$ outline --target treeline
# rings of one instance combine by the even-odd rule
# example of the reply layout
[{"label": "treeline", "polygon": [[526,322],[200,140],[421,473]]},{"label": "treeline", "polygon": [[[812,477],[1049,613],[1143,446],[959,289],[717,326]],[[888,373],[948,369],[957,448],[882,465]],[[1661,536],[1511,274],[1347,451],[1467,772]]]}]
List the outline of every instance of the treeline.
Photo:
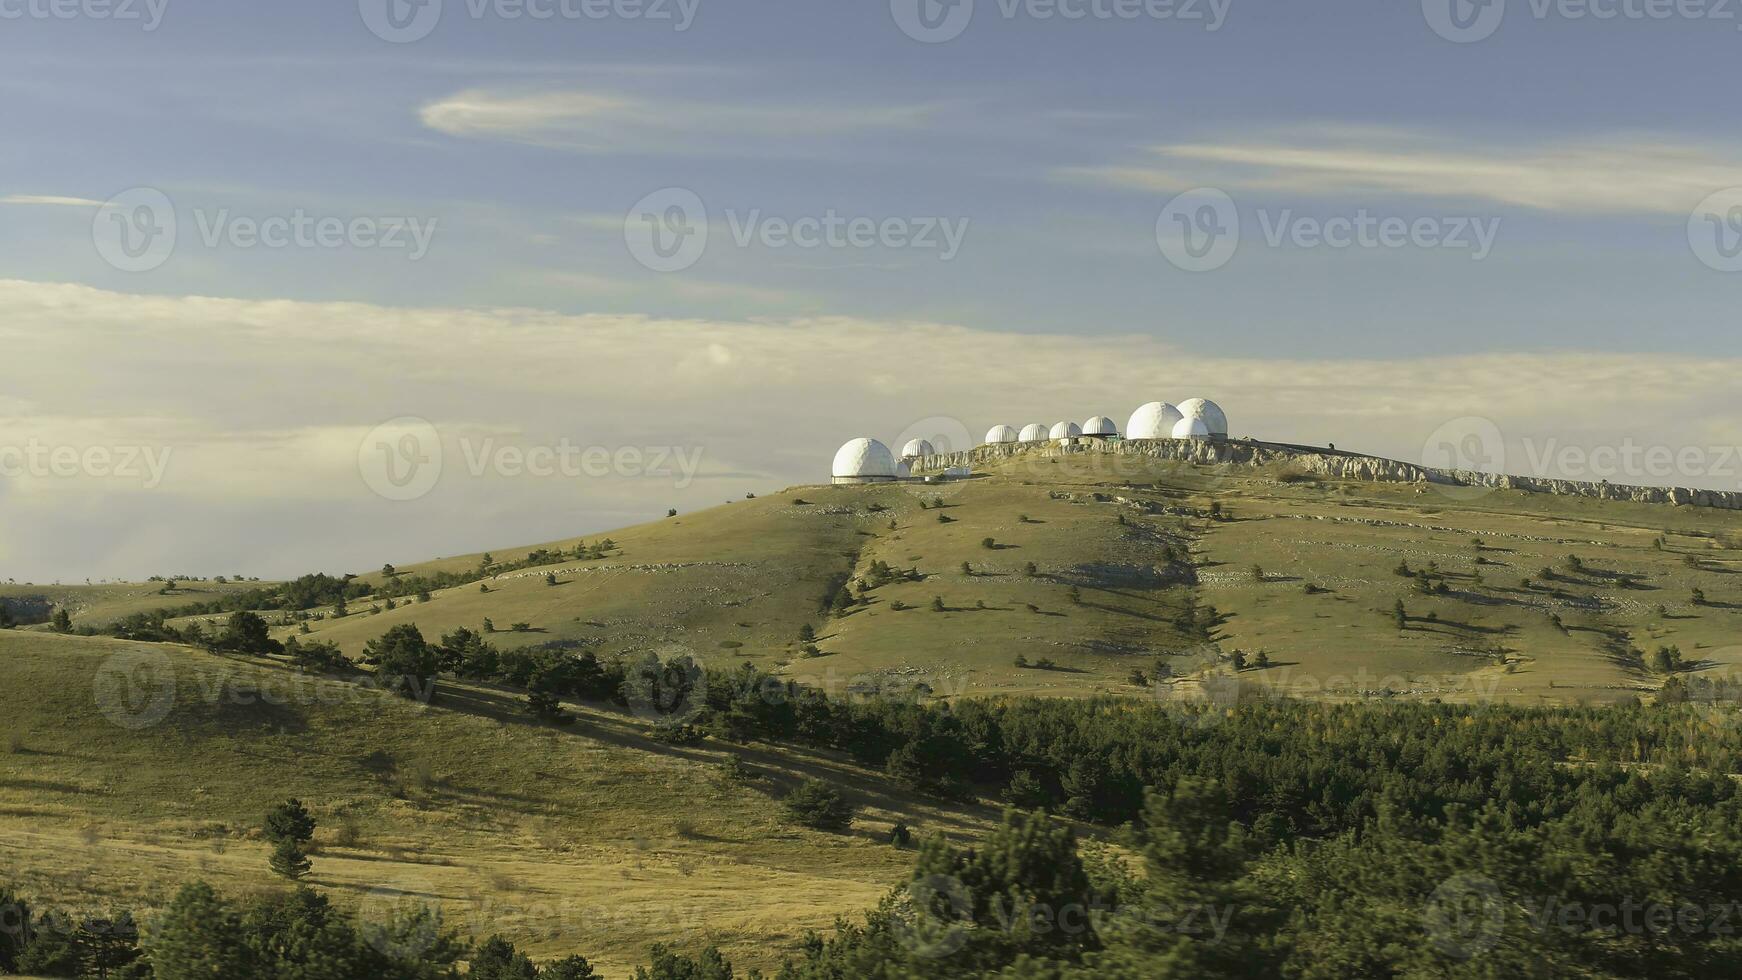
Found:
[{"label": "treeline", "polygon": [[[394,911],[382,921],[361,920],[331,904],[328,898],[304,886],[285,894],[231,898],[198,881],[183,887],[147,930],[141,929],[130,912],[83,918],[33,910],[17,896],[0,887],[0,974],[117,980],[457,980],[594,980],[598,975],[586,958],[575,955],[537,965],[499,935],[473,945],[445,928],[438,910],[422,904]],[[731,965],[711,947],[695,958],[655,945],[647,968],[636,971],[643,980],[731,980]]]},{"label": "treeline", "polygon": [[[1387,809],[1352,831],[1313,841],[1274,844],[1243,822],[1235,795],[1211,780],[1181,775],[1148,792],[1140,817],[1119,836],[1124,851],[1080,845],[1072,830],[1041,812],[1007,811],[1002,827],[968,848],[934,837],[922,845],[909,876],[863,917],[839,921],[827,935],[809,933],[774,980],[970,980],[1152,980],[1261,977],[1696,978],[1737,975],[1742,959],[1736,915],[1742,900],[1742,857],[1734,796],[1710,799],[1704,787],[1684,782],[1639,796],[1583,789],[1549,802],[1557,816],[1537,820],[1504,803],[1452,808],[1439,819]],[[587,980],[597,975],[581,955],[537,964],[499,936],[472,947],[445,929],[433,909],[405,908],[383,922],[353,921],[311,890],[236,901],[198,883],[184,887],[143,938],[127,913],[83,921],[38,915],[0,894],[27,926],[0,934],[0,968],[51,976],[171,980],[219,977],[528,980]],[[713,948],[693,956],[657,945],[636,980],[731,980],[740,974]]]},{"label": "treeline", "polygon": [[311,573],[284,584],[227,593],[205,602],[193,602],[134,614],[104,631],[125,638],[145,640],[163,634],[162,625],[167,619],[218,615],[242,611],[281,611],[292,615],[332,605],[342,610],[349,602],[361,599],[394,600],[477,582],[484,578],[532,568],[575,561],[590,561],[622,556],[614,539],[606,538],[596,542],[581,541],[572,549],[535,549],[520,559],[500,562],[487,553],[473,569],[401,575],[390,565],[384,566],[382,584],[370,585],[351,573],[336,577],[323,573]]}]

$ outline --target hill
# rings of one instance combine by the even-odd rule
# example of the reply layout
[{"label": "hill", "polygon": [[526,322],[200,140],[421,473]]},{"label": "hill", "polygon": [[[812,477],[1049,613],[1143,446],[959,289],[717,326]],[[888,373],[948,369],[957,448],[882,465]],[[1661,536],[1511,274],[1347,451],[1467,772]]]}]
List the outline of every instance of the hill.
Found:
[{"label": "hill", "polygon": [[[1742,622],[1742,512],[1526,491],[1327,478],[1282,461],[1252,467],[1082,453],[992,459],[972,479],[934,484],[807,486],[583,539],[409,565],[361,579],[378,588],[447,573],[462,583],[430,591],[429,601],[355,602],[344,619],[319,610],[308,628],[353,655],[394,624],[415,622],[428,636],[492,621],[502,648],[558,643],[612,653],[688,653],[719,667],[746,660],[816,684],[922,682],[938,695],[1138,693],[1132,670],[1188,679],[1150,691],[1161,698],[1195,693],[1198,681],[1227,672],[1236,650],[1250,663],[1262,650],[1270,666],[1241,675],[1279,693],[1336,698],[1390,696],[1578,702],[1615,700],[1653,691],[1664,677],[1648,663],[1660,646],[1677,648],[1683,668],[1729,672],[1742,662],[1733,638]],[[846,609],[830,609],[844,584],[860,602]],[[803,656],[807,626],[821,656]]]},{"label": "hill", "polygon": [[[9,681],[0,693],[0,868],[9,887],[72,908],[161,908],[178,885],[197,876],[231,892],[276,889],[258,827],[267,808],[293,795],[308,802],[319,820],[312,882],[341,904],[380,914],[405,904],[438,904],[450,925],[480,937],[501,931],[536,953],[555,956],[582,949],[612,976],[625,975],[653,942],[717,943],[745,964],[770,964],[803,934],[877,902],[913,859],[883,841],[895,819],[921,830],[973,837],[995,823],[995,814],[913,799],[880,777],[820,754],[755,747],[672,747],[647,740],[644,725],[625,715],[577,705],[578,721],[564,729],[532,724],[511,695],[474,685],[445,684],[428,706],[351,684],[306,678],[269,661],[217,656],[172,645],[0,630],[0,654]],[[848,836],[807,831],[784,823],[775,800],[804,776],[836,781],[866,810]],[[751,767],[750,781],[725,780],[717,770],[729,754]]]}]

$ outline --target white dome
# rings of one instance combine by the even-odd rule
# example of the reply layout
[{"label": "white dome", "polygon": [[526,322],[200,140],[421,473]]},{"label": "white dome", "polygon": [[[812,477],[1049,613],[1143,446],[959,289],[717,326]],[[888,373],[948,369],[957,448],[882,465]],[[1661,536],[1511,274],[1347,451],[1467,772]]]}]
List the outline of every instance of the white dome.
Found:
[{"label": "white dome", "polygon": [[1019,434],[1018,441],[1023,443],[1042,442],[1048,438],[1048,428],[1040,423],[1026,425]]},{"label": "white dome", "polygon": [[1202,419],[1213,437],[1226,437],[1229,431],[1227,417],[1221,408],[1213,402],[1202,398],[1192,398],[1180,403],[1178,409],[1183,417]]},{"label": "white dome", "polygon": [[1018,433],[1016,429],[1008,425],[998,425],[989,430],[985,439],[985,444],[1015,443],[1018,439]]},{"label": "white dome", "polygon": [[1116,426],[1110,419],[1104,416],[1095,416],[1085,422],[1082,430],[1083,434],[1089,436],[1113,436],[1118,434]]},{"label": "white dome", "polygon": [[1079,437],[1082,433],[1082,429],[1078,424],[1073,422],[1064,421],[1055,424],[1051,429],[1049,435],[1050,439],[1059,440]]},{"label": "white dome", "polygon": [[1195,417],[1186,417],[1179,420],[1172,429],[1171,437],[1175,439],[1193,439],[1202,440],[1211,438],[1212,434],[1208,426],[1203,419]]},{"label": "white dome", "polygon": [[930,456],[935,453],[932,443],[927,440],[917,438],[911,440],[903,447],[901,455],[904,458],[912,458]]},{"label": "white dome", "polygon": [[878,440],[862,437],[851,440],[840,448],[834,458],[832,472],[834,478],[891,479],[895,477],[895,462],[888,448]]},{"label": "white dome", "polygon": [[1172,404],[1158,401],[1145,404],[1136,410],[1130,417],[1125,431],[1126,439],[1159,439],[1170,438],[1175,425],[1183,416],[1182,412]]}]

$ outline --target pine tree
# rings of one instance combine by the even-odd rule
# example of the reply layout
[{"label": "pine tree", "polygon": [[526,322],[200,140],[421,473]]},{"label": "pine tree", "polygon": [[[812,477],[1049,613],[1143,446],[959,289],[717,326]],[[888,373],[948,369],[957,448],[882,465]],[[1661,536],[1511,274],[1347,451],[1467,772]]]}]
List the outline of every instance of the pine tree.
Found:
[{"label": "pine tree", "polygon": [[276,874],[294,881],[299,880],[308,874],[311,868],[311,864],[297,841],[286,839],[278,842],[269,859],[269,865]]}]

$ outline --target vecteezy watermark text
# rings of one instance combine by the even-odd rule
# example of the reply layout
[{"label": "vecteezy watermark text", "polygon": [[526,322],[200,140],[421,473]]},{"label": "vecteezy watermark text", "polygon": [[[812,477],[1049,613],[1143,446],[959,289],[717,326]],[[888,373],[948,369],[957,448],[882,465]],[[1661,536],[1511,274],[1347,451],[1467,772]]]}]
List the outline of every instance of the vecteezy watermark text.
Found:
[{"label": "vecteezy watermark text", "polygon": [[[1571,22],[1592,21],[1664,22],[1673,20],[1729,23],[1742,30],[1737,13],[1742,5],[1735,0],[1527,0],[1529,17],[1539,22],[1555,20]],[[1423,15],[1430,28],[1442,38],[1457,43],[1475,43],[1491,37],[1500,29],[1508,13],[1508,0],[1421,0]]]},{"label": "vecteezy watermark text", "polygon": [[161,25],[170,0],[0,0],[0,20],[10,21],[27,20],[89,20],[131,23],[137,22],[145,32],[153,32]]},{"label": "vecteezy watermark text", "polygon": [[[437,217],[315,214],[298,207],[284,214],[242,215],[225,206],[214,209],[195,208],[192,213],[200,244],[209,249],[285,249],[402,251],[411,262],[423,259],[429,252],[439,221]],[[114,268],[126,272],[148,272],[163,266],[175,253],[183,226],[174,203],[162,190],[143,186],[119,193],[98,207],[92,225],[93,242],[100,257]]]},{"label": "vecteezy watermark text", "polygon": [[670,480],[675,489],[685,489],[693,483],[703,462],[703,446],[613,446],[577,444],[565,437],[546,444],[511,443],[492,437],[459,437],[457,457],[448,452],[443,435],[427,420],[404,416],[376,426],[358,445],[358,470],[368,488],[388,500],[405,501],[421,498],[437,486],[448,459],[459,458],[465,474],[476,480],[491,476],[513,479],[600,479],[609,477]]},{"label": "vecteezy watermark text", "polygon": [[[882,249],[936,252],[939,261],[952,261],[959,253],[971,223],[968,217],[844,215],[831,208],[818,215],[790,217],[768,215],[759,208],[741,212],[731,208],[724,212],[731,241],[738,248],[863,250]],[[625,243],[633,257],[646,268],[658,272],[679,272],[699,262],[710,242],[710,213],[699,195],[689,189],[673,187],[652,192],[631,207],[624,220]]]},{"label": "vecteezy watermark text", "polygon": [[[979,0],[980,9],[995,8],[997,16],[1006,21],[1025,20],[1043,23],[1096,21],[1131,22],[1141,20],[1182,23],[1202,28],[1206,33],[1216,32],[1225,22],[1233,0],[993,0]],[[943,43],[959,37],[975,19],[977,0],[890,0],[891,15],[899,29],[910,38],[923,43]]]},{"label": "vecteezy watermark text", "polygon": [[[1327,216],[1303,215],[1290,208],[1260,209],[1255,214],[1263,241],[1269,248],[1395,250],[1408,248],[1467,252],[1474,262],[1490,256],[1502,224],[1499,216],[1449,215],[1381,215],[1362,207],[1351,213]],[[1218,188],[1197,188],[1177,195],[1162,209],[1155,226],[1156,242],[1164,257],[1177,268],[1193,272],[1212,271],[1233,260],[1242,240],[1243,215],[1233,197]]]},{"label": "vecteezy watermark text", "polygon": [[139,482],[146,489],[155,489],[163,482],[171,457],[172,447],[132,446],[90,446],[52,445],[33,438],[20,445],[0,445],[0,478],[65,479],[83,478]]},{"label": "vecteezy watermark text", "polygon": [[[464,14],[475,22],[491,19],[507,22],[528,21],[538,23],[618,20],[670,24],[673,32],[686,32],[694,24],[701,0],[463,0]],[[359,12],[366,27],[378,37],[391,43],[411,43],[429,36],[442,21],[447,4],[442,0],[358,0]]]}]

